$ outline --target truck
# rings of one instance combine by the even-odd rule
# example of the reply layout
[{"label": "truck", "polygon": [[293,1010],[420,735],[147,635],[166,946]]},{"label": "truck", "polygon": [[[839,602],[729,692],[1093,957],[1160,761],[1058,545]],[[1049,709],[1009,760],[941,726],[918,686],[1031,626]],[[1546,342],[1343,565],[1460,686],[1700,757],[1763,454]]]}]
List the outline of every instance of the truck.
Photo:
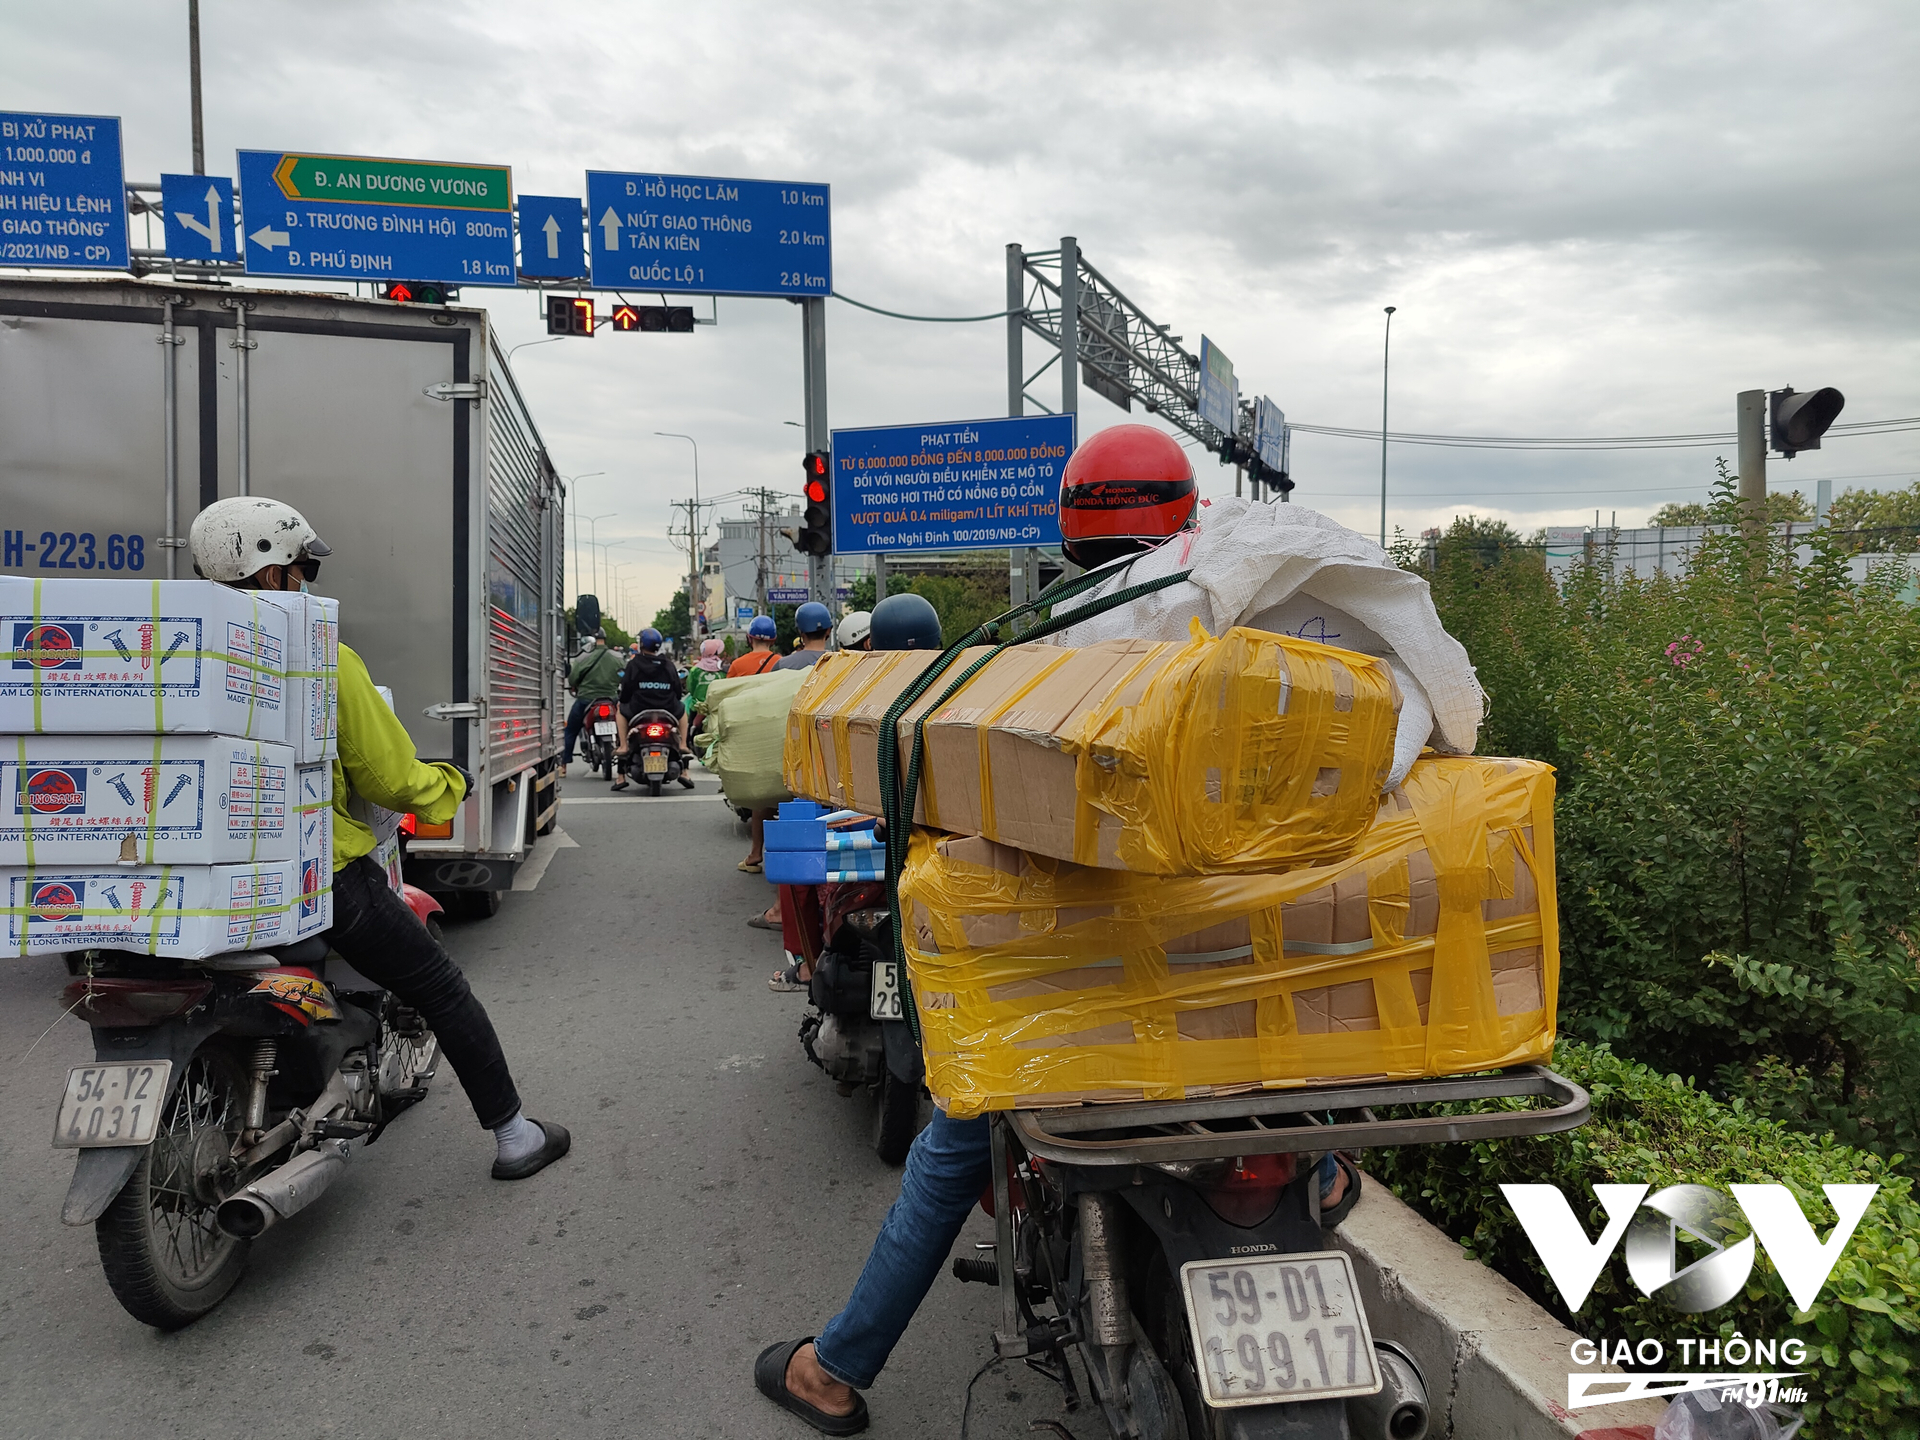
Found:
[{"label": "truck", "polygon": [[484,309],[159,279],[0,278],[0,572],[45,577],[192,578],[188,528],[202,506],[232,494],[273,496],[297,507],[333,549],[312,589],[340,599],[341,635],[385,686],[422,757],[465,766],[476,783],[450,825],[417,827],[407,845],[406,876],[459,914],[490,915],[559,814],[565,647],[563,486]]}]

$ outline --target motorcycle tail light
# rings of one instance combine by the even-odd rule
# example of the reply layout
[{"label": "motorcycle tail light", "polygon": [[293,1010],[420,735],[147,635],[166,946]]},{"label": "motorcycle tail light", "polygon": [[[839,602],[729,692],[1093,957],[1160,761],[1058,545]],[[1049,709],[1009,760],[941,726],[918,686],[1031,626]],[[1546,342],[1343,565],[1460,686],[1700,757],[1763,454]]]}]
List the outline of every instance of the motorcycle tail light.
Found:
[{"label": "motorcycle tail light", "polygon": [[194,1007],[212,991],[212,982],[205,979],[149,979],[96,977],[75,979],[66,986],[61,997],[66,1008],[92,1026],[115,1028],[152,1025],[179,1015]]},{"label": "motorcycle tail light", "polygon": [[1282,1191],[1296,1176],[1296,1158],[1289,1153],[1237,1157],[1226,1171],[1203,1190],[1208,1206],[1223,1220],[1230,1224],[1247,1227],[1259,1224],[1271,1215]]},{"label": "motorcycle tail light", "polygon": [[607,704],[602,704],[598,709],[596,719],[611,719],[613,714],[612,707]]},{"label": "motorcycle tail light", "polygon": [[652,723],[645,726],[645,734],[648,739],[663,739],[667,733],[667,728],[664,724]]}]

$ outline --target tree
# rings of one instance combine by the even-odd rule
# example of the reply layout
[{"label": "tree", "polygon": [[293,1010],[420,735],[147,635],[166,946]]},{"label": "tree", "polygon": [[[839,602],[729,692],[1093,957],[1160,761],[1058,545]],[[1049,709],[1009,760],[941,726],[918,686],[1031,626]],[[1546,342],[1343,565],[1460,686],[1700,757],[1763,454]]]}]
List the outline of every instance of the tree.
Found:
[{"label": "tree", "polygon": [[600,629],[604,631],[611,646],[618,647],[630,646],[633,642],[633,636],[609,616],[603,615]]},{"label": "tree", "polygon": [[692,623],[686,587],[680,587],[674,594],[668,606],[658,611],[652,621],[652,628],[660,631],[663,636],[675,640],[692,638]]},{"label": "tree", "polygon": [[[889,577],[888,594],[916,593],[931,602],[940,620],[943,634],[950,643],[1008,609],[1010,601],[1005,568],[989,571],[984,568],[952,574]],[[857,577],[849,587],[846,609],[871,611],[875,604],[875,581],[871,575]]]},{"label": "tree", "polygon": [[1828,514],[1828,523],[1848,550],[1872,552],[1910,552],[1920,547],[1920,481],[1906,489],[1890,491],[1848,489],[1834,500]]},{"label": "tree", "polygon": [[[1814,510],[1801,492],[1789,490],[1772,490],[1766,495],[1768,523],[1808,522],[1814,519]],[[1709,505],[1701,502],[1670,502],[1658,509],[1648,519],[1647,525],[1657,527],[1691,527],[1709,525]],[[1737,485],[1738,476],[1729,476]]]}]

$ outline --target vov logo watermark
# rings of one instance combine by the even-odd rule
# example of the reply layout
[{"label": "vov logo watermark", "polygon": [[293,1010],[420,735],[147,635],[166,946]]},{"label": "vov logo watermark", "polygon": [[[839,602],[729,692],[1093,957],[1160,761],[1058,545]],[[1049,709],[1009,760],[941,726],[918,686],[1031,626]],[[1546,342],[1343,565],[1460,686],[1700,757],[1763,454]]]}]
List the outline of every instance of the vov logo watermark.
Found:
[{"label": "vov logo watermark", "polygon": [[[1502,1184],[1500,1188],[1570,1311],[1578,1313],[1624,1237],[1628,1275],[1642,1293],[1684,1313],[1704,1313],[1726,1304],[1740,1293],[1754,1266],[1757,1245],[1765,1250],[1800,1311],[1811,1309],[1880,1186],[1873,1184],[1826,1184],[1822,1188],[1839,1221],[1822,1243],[1790,1190],[1777,1184],[1733,1185],[1729,1194],[1701,1184],[1676,1184],[1649,1195],[1647,1184],[1603,1184],[1592,1187],[1608,1221],[1598,1240],[1591,1240],[1562,1190],[1551,1184]],[[1618,1374],[1569,1373],[1569,1410],[1644,1398],[1663,1398],[1693,1390],[1718,1390],[1722,1399],[1744,1403],[1806,1398],[1800,1388],[1780,1384],[1805,1373],[1802,1369],[1732,1369],[1736,1366],[1804,1366],[1807,1350],[1800,1340],[1747,1339],[1737,1334],[1723,1343],[1718,1335],[1677,1338],[1678,1363],[1714,1367],[1688,1372]],[[1664,1342],[1648,1337],[1637,1343],[1579,1340],[1569,1350],[1573,1363],[1660,1365],[1668,1359]],[[1701,1254],[1683,1264],[1682,1236]]]}]

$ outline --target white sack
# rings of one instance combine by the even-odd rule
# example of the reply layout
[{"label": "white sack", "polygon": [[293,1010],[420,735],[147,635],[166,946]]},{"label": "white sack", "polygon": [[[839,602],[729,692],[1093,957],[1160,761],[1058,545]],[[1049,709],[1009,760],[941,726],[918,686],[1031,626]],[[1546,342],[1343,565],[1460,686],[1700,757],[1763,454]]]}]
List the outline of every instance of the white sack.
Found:
[{"label": "white sack", "polygon": [[1149,553],[1087,597],[1066,602],[1066,612],[1112,591],[1190,568],[1190,579],[1068,628],[1053,638],[1058,644],[1079,646],[1117,637],[1184,641],[1193,618],[1215,636],[1236,625],[1292,635],[1386,658],[1404,694],[1388,788],[1401,782],[1424,745],[1451,754],[1472,754],[1486,702],[1463,646],[1443,629],[1424,579],[1398,567],[1376,543],[1304,506],[1227,499],[1205,502],[1198,511],[1199,526]]}]

